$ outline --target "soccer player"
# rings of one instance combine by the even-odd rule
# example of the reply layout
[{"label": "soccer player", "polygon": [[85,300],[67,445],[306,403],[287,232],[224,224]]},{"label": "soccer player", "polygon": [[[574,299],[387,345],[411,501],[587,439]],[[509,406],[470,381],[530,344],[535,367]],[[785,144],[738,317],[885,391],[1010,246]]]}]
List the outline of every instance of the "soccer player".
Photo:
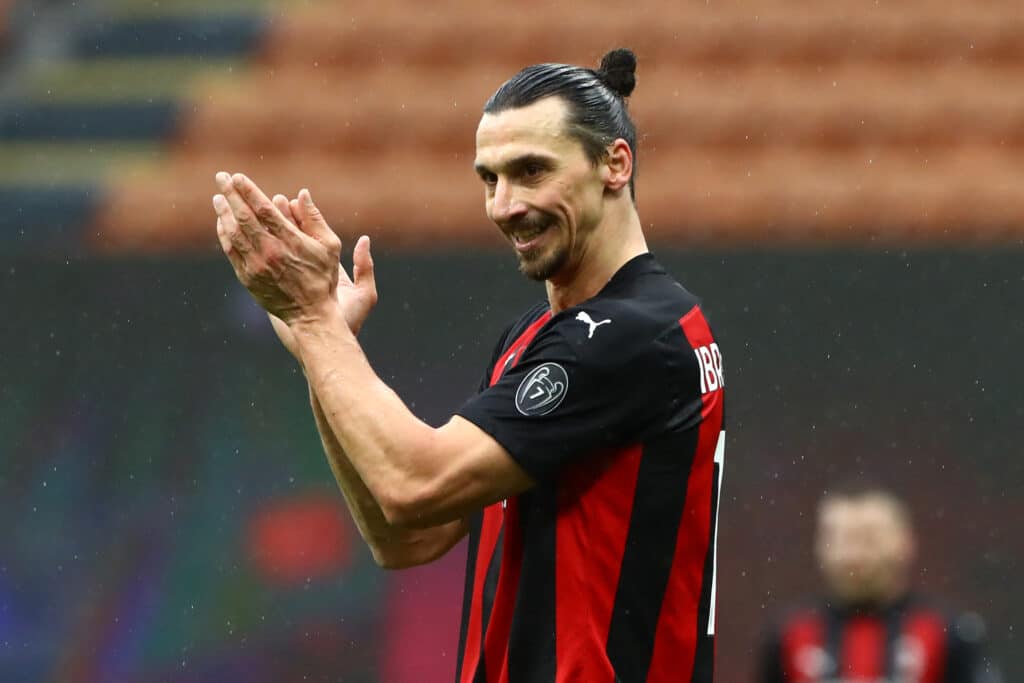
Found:
[{"label": "soccer player", "polygon": [[993,664],[980,653],[983,624],[977,615],[954,617],[912,592],[911,569],[915,548],[909,515],[904,503],[888,491],[872,484],[860,482],[831,490],[819,505],[816,550],[829,597],[819,605],[794,610],[774,628],[763,646],[761,683],[996,683],[1001,679]]},{"label": "soccer player", "polygon": [[282,340],[302,364],[326,453],[360,530],[382,566],[396,568],[431,562],[469,534],[468,557],[457,679],[461,682],[648,681],[712,681],[715,616],[715,539],[724,444],[722,355],[700,305],[648,252],[634,200],[636,133],[624,102],[635,86],[635,56],[626,49],[609,52],[597,70],[559,64],[529,66],[502,85],[487,102],[477,130],[475,168],[484,189],[486,213],[514,249],[523,275],[545,283],[547,298],[514,322],[498,342],[478,393],[437,430],[419,421],[370,368],[354,336],[377,299],[368,237],[361,237],[354,247],[352,279],[337,265],[341,246],[304,189],[296,199],[268,198],[245,176],[219,173],[214,201],[221,244],[240,281],[269,313]]}]

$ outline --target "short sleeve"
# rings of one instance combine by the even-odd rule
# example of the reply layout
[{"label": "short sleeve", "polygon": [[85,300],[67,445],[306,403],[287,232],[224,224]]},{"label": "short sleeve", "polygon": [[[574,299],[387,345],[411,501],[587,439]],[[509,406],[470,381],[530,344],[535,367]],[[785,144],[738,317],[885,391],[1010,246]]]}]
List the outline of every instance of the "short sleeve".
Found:
[{"label": "short sleeve", "polygon": [[[457,413],[481,428],[497,440],[536,482],[554,477],[564,465],[587,454],[634,444],[665,423],[666,416],[679,406],[680,380],[688,374],[685,362],[692,354],[672,353],[669,344],[658,339],[645,341],[607,338],[598,344],[566,336],[557,325],[538,334],[520,359],[511,359],[499,380],[466,403]],[[688,373],[697,378],[695,366]]]},{"label": "short sleeve", "polygon": [[490,386],[490,379],[493,368],[498,361],[507,342],[508,336],[512,329],[512,325],[509,325],[500,336],[499,339],[492,352],[491,359],[482,375],[478,386],[477,393],[485,391]]}]

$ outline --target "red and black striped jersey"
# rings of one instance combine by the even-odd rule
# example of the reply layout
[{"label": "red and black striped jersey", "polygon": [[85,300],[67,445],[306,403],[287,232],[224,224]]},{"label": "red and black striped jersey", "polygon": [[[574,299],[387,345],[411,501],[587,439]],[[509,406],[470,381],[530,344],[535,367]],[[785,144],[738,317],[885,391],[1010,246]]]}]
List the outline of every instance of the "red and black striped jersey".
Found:
[{"label": "red and black striped jersey", "polygon": [[458,412],[494,437],[537,483],[530,491],[486,507],[471,523],[457,679],[458,683],[639,682],[678,681],[706,683],[713,680],[716,530],[724,449],[724,382],[721,353],[697,300],[663,270],[649,253],[627,262],[594,298],[553,315],[545,304],[536,306],[508,330],[497,348],[480,392]]},{"label": "red and black striped jersey", "polygon": [[984,629],[980,618],[972,614],[953,619],[945,612],[917,598],[907,598],[883,609],[847,608],[824,605],[796,610],[777,625],[765,640],[762,655],[760,681],[766,683],[997,683],[1002,679],[995,665],[982,655],[981,644]]}]

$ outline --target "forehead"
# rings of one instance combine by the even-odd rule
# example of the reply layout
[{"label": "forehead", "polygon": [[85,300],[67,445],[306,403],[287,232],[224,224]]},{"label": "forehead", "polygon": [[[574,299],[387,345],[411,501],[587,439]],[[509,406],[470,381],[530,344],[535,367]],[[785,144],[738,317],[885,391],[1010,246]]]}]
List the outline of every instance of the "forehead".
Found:
[{"label": "forehead", "polygon": [[848,500],[839,499],[825,502],[821,508],[820,521],[822,526],[831,527],[880,529],[899,528],[903,526],[901,518],[893,504],[885,498],[870,496],[862,499]]},{"label": "forehead", "polygon": [[582,149],[580,143],[568,134],[565,128],[567,105],[560,97],[547,97],[524,107],[509,109],[494,114],[485,113],[481,119],[476,133],[476,164],[493,168],[500,166],[506,160],[531,154],[563,155]]}]

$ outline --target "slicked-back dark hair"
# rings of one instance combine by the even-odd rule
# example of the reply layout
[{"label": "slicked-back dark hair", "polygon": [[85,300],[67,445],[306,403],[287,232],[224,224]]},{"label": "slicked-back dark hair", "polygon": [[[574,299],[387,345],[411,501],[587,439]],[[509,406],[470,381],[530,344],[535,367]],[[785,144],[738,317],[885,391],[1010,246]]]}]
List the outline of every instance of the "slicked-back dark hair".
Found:
[{"label": "slicked-back dark hair", "polygon": [[607,156],[608,146],[618,138],[625,139],[635,159],[629,185],[631,198],[635,201],[636,150],[636,130],[627,109],[625,100],[635,88],[636,57],[631,50],[620,48],[606,54],[597,70],[565,64],[551,63],[532,65],[520,71],[498,88],[485,104],[483,111],[489,114],[496,114],[509,109],[521,108],[547,97],[560,97],[567,103],[569,111],[566,123],[567,132],[581,142],[585,153],[594,165]]}]

